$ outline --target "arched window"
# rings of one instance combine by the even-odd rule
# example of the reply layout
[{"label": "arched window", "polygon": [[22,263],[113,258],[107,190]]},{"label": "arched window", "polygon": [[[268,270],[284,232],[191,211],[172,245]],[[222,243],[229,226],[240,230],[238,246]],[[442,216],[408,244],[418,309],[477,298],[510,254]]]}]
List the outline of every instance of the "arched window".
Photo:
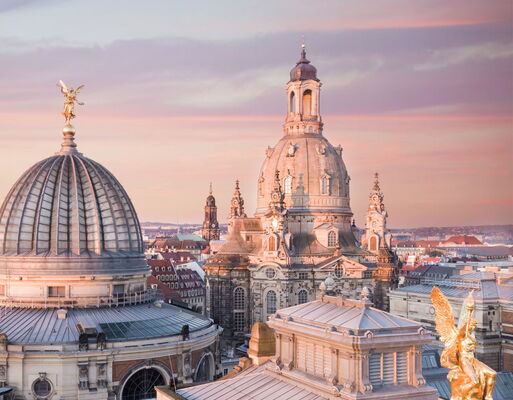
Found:
[{"label": "arched window", "polygon": [[307,89],[303,94],[303,115],[307,117],[311,116],[312,114],[312,94],[311,90]]},{"label": "arched window", "polygon": [[292,191],[292,176],[288,175],[284,180],[284,193],[286,194],[290,194]]},{"label": "arched window", "polygon": [[271,290],[267,292],[266,297],[266,310],[268,315],[273,314],[277,311],[277,296],[275,291]]},{"label": "arched window", "polygon": [[337,245],[337,235],[335,231],[330,231],[328,234],[328,247],[333,247]]},{"label": "arched window", "polygon": [[330,187],[329,177],[325,176],[321,178],[321,194],[325,195],[329,195]]},{"label": "arched window", "polygon": [[239,287],[234,290],[234,309],[239,310],[244,310],[245,308],[245,292],[243,288]]},{"label": "arched window", "polygon": [[377,251],[377,238],[374,236],[373,235],[370,239],[369,247],[370,251]]},{"label": "arched window", "polygon": [[123,400],[145,399],[156,398],[156,392],[154,386],[166,385],[165,379],[159,371],[153,368],[145,368],[136,372],[128,379],[123,388],[121,398]]},{"label": "arched window", "polygon": [[308,295],[307,290],[303,289],[299,291],[298,296],[298,304],[303,304],[307,302],[308,300]]},{"label": "arched window", "polygon": [[275,236],[273,235],[271,235],[268,240],[268,245],[269,251],[276,251],[277,249],[277,241]]},{"label": "arched window", "polygon": [[210,354],[205,354],[200,361],[196,370],[196,375],[195,382],[207,382],[212,381],[213,377],[213,371],[214,367],[213,362],[213,356]]},{"label": "arched window", "polygon": [[343,267],[339,264],[338,263],[335,267],[334,272],[336,277],[338,278],[342,278],[344,274]]},{"label": "arched window", "polygon": [[295,93],[293,92],[291,92],[290,96],[290,100],[289,109],[291,113],[295,113],[296,112],[295,101]]}]

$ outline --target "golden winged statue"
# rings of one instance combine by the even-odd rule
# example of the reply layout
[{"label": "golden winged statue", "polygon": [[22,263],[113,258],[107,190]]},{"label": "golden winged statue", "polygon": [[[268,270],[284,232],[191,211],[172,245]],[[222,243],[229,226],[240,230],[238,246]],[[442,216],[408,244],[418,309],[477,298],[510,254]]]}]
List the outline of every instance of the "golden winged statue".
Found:
[{"label": "golden winged statue", "polygon": [[74,113],[74,107],[75,103],[79,105],[84,105],[84,103],[77,100],[76,97],[80,91],[84,86],[83,84],[76,89],[68,88],[61,79],[57,85],[61,89],[61,93],[65,96],[64,108],[62,113],[65,118],[66,124],[69,124],[72,119],[76,117]]},{"label": "golden winged statue", "polygon": [[433,287],[431,294],[432,302],[435,309],[435,317],[436,329],[440,336],[440,340],[446,345],[441,355],[441,366],[451,369],[447,376],[451,386],[451,400],[493,400],[492,395],[497,373],[485,364],[476,359],[474,353],[477,342],[474,333],[477,323],[473,316],[475,304],[472,291],[467,297],[462,306],[457,327],[456,327],[452,308],[447,299],[438,287]]}]

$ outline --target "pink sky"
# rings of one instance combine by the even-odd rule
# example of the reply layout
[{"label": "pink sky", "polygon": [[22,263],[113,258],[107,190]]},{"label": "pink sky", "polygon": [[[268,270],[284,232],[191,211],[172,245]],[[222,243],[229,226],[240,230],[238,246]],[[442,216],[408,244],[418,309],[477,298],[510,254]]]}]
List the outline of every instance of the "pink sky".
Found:
[{"label": "pink sky", "polygon": [[342,144],[344,160],[351,176],[351,203],[358,225],[362,226],[373,173],[379,170],[391,227],[466,225],[513,223],[513,61],[511,3],[502,1],[377,1],[371,6],[350,0],[343,8],[335,1],[321,2],[313,14],[305,2],[277,1],[254,10],[250,1],[244,7],[237,2],[221,1],[225,11],[196,8],[185,2],[170,10],[168,2],[158,2],[144,10],[132,1],[105,27],[103,14],[94,19],[78,18],[75,34],[64,38],[66,28],[57,22],[88,13],[98,2],[46,0],[38,3],[10,0],[0,7],[0,194],[2,199],[20,174],[37,161],[59,150],[62,100],[55,84],[60,78],[72,86],[86,84],[80,96],[87,104],[79,109],[76,121],[78,150],[109,168],[129,192],[142,221],[200,222],[210,180],[213,184],[221,221],[226,218],[234,180],[239,178],[249,214],[254,211],[257,175],[267,146],[272,146],[281,138],[285,104],[284,85],[297,58],[302,34],[306,36],[309,57],[323,82],[322,109],[326,137],[335,145]]}]

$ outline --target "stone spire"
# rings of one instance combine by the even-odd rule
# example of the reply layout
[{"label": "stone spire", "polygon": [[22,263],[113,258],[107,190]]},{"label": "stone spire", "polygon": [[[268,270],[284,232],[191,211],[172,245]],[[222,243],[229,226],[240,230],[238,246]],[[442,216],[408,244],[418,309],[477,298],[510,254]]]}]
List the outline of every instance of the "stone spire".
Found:
[{"label": "stone spire", "polygon": [[375,210],[380,211],[386,213],[385,208],[384,201],[384,196],[380,189],[379,178],[379,174],[376,172],[374,175],[374,183],[373,187],[369,196],[370,201],[369,202],[369,210]]},{"label": "stone spire", "polygon": [[212,184],[210,181],[209,192],[204,209],[204,219],[202,231],[202,236],[205,240],[209,242],[212,240],[219,240],[220,236],[219,224],[217,218],[217,208],[216,204],[215,199],[212,193]]},{"label": "stone spire", "polygon": [[231,201],[230,214],[230,218],[241,217],[247,217],[247,216],[244,210],[244,201],[241,195],[241,194],[239,186],[239,180],[236,180],[236,182],[234,194]]},{"label": "stone spire", "polygon": [[365,232],[362,238],[362,246],[377,255],[381,253],[383,260],[389,259],[389,246],[390,236],[386,226],[388,214],[385,209],[384,200],[384,196],[381,190],[377,171],[374,175],[374,183],[369,196],[369,202],[368,211],[366,217],[366,221]]}]

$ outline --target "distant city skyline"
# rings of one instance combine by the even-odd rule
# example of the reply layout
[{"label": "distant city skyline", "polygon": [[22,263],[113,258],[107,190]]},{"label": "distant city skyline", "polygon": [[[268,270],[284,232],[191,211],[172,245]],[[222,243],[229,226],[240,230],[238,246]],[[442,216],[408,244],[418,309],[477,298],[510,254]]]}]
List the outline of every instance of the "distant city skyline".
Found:
[{"label": "distant city skyline", "polygon": [[343,155],[351,180],[351,205],[358,226],[363,227],[374,172],[379,171],[391,227],[513,224],[513,106],[512,41],[513,13],[511,3],[503,1],[436,1],[377,0],[369,10],[363,1],[321,1],[314,7],[307,1],[246,2],[222,1],[172,2],[120,2],[43,0],[8,0],[0,3],[0,150],[0,196],[3,200],[16,179],[37,160],[53,154],[61,147],[62,97],[55,84],[61,79],[72,87],[85,84],[80,97],[87,105],[77,108],[77,149],[107,167],[120,180],[134,202],[141,221],[201,222],[209,184],[212,180],[221,223],[225,223],[235,180],[239,178],[248,215],[255,210],[257,178],[268,145],[273,146],[281,136],[286,107],[284,86],[298,57],[303,35],[308,57],[316,67],[323,85],[321,99],[325,135],[333,145],[342,144]]}]

